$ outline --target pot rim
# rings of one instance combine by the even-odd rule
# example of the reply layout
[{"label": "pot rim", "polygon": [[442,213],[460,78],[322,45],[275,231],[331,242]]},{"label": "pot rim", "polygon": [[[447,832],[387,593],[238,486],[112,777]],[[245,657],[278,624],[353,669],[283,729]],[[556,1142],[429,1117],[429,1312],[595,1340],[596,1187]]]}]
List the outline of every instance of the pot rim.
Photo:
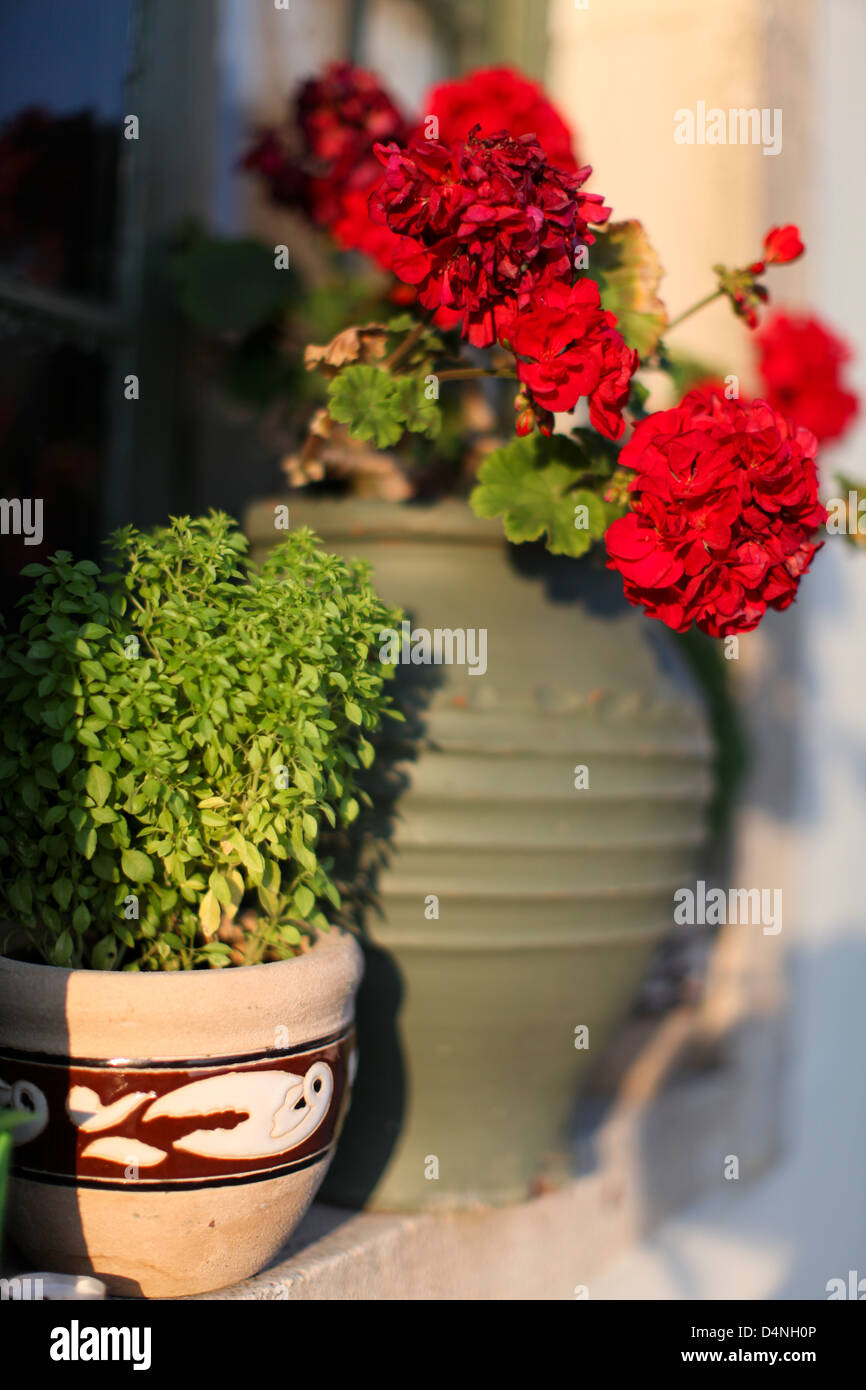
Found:
[{"label": "pot rim", "polygon": [[302,490],[279,497],[256,499],[245,509],[242,528],[254,544],[273,537],[273,512],[277,505],[287,506],[318,531],[322,539],[438,541],[455,544],[471,543],[500,549],[507,545],[500,520],[481,518],[475,515],[466,498],[448,497],[428,502],[421,500],[393,501],[375,498],[312,496]]},{"label": "pot rim", "polygon": [[152,1059],[226,1057],[271,1049],[276,1027],[287,1030],[280,1049],[330,1035],[351,1023],[354,996],[363,971],[363,954],[353,934],[337,928],[317,940],[314,948],[295,958],[254,966],[207,970],[133,972],[47,966],[0,957],[0,1049],[109,1060],[119,1058]]},{"label": "pot rim", "polygon": [[[116,970],[107,970],[85,967],[59,967],[43,961],[25,961],[0,953],[0,972],[15,973],[20,972],[24,976],[31,972],[52,972],[56,981],[74,977],[92,979],[154,980],[164,982],[171,978],[193,978],[202,980],[211,976],[222,978],[245,974],[250,971],[273,967],[286,967],[303,959],[309,955],[308,951],[282,960],[261,962],[252,965],[175,971],[157,970],[140,971]],[[349,937],[356,939],[355,934],[347,929],[334,925],[327,933],[316,929],[311,949],[327,947],[342,938]],[[17,925],[4,923],[0,925]]]}]

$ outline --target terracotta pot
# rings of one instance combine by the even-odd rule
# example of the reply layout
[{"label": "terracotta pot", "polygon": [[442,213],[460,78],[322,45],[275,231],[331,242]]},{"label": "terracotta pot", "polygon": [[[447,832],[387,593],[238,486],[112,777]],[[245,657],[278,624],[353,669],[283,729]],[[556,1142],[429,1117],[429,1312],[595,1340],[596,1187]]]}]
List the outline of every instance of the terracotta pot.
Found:
[{"label": "terracotta pot", "polygon": [[[665,630],[625,603],[619,576],[527,546],[508,547],[497,523],[479,520],[458,500],[427,507],[354,500],[320,501],[303,496],[289,499],[291,526],[310,525],[330,549],[369,560],[378,593],[407,611],[416,628],[486,631],[486,671],[471,675],[468,663],[401,665],[396,678],[408,725],[391,725],[371,773],[376,816],[381,826],[383,861],[366,921],[367,972],[358,1002],[359,1078],[345,1139],[323,1191],[326,1201],[393,1209],[519,1200],[570,1172],[569,1130],[579,1081],[630,1004],[655,946],[673,926],[673,890],[694,880],[693,856],[704,837],[703,809],[711,792],[712,745],[702,701]],[[255,552],[275,540],[274,503],[261,502],[246,517]]]},{"label": "terracotta pot", "polygon": [[33,1110],[33,1122],[17,1131],[7,1223],[9,1234],[37,1268],[98,1276],[116,1293],[161,1297],[206,1292],[249,1276],[273,1258],[306,1212],[328,1167],[348,1102],[354,1067],[354,997],[362,971],[362,953],[351,935],[333,930],[297,959],[242,968],[153,974],[63,969],[0,958],[0,1093]]}]

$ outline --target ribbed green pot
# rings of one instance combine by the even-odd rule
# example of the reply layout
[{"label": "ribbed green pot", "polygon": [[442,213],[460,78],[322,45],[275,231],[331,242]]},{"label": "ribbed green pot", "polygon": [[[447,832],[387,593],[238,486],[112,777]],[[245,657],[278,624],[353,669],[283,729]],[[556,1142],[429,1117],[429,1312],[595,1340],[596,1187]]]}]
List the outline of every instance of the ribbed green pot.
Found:
[{"label": "ribbed green pot", "polygon": [[[581,1076],[629,1005],[654,946],[672,925],[673,891],[693,879],[693,853],[702,838],[712,750],[702,704],[662,629],[623,602],[619,577],[527,547],[507,547],[498,525],[478,520],[457,500],[424,507],[358,500],[302,500],[290,503],[290,525],[311,525],[329,549],[370,560],[381,596],[405,609],[417,628],[487,629],[487,671],[474,676],[458,665],[399,667],[398,679],[416,744],[382,749],[373,784],[378,821],[391,819],[392,839],[377,884],[378,906],[367,913],[367,975],[358,1000],[359,1071],[350,1115],[322,1196],[341,1205],[402,1209],[517,1200],[568,1172],[569,1124]],[[255,553],[277,538],[272,503],[258,503],[246,518]],[[587,768],[589,788],[575,789],[575,768]]]}]

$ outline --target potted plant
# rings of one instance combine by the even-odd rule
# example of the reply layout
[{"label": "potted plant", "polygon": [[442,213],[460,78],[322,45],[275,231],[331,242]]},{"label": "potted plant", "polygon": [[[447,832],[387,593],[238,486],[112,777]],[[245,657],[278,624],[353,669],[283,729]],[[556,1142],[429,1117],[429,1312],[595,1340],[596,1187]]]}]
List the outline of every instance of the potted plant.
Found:
[{"label": "potted plant", "polygon": [[246,541],[228,517],[215,513],[143,534],[127,527],[112,538],[113,567],[105,571],[62,552],[26,571],[32,582],[18,630],[6,636],[0,658],[0,694],[4,710],[0,772],[0,911],[7,924],[0,966],[0,1080],[30,1117],[16,1130],[9,1231],[37,1268],[100,1275],[114,1291],[172,1296],[210,1290],[251,1274],[275,1253],[305,1212],[326,1170],[349,1099],[354,1064],[353,999],[362,969],[353,937],[328,925],[339,897],[319,847],[320,827],[351,821],[360,807],[355,772],[373,758],[369,736],[386,710],[389,669],[376,658],[377,632],[395,617],[377,598],[362,567],[323,552],[310,532],[295,529],[256,568],[248,562]]},{"label": "potted plant", "polygon": [[[345,1149],[328,1175],[327,1197],[349,1204],[407,1207],[519,1198],[568,1170],[568,1126],[575,1081],[625,1008],[654,947],[672,923],[672,891],[691,876],[716,757],[696,672],[716,697],[716,730],[730,719],[719,703],[731,641],[794,599],[825,516],[817,495],[814,436],[778,396],[755,402],[670,349],[668,335],[694,308],[671,319],[659,294],[662,266],[639,221],[613,223],[560,117],[540,89],[510,70],[479,72],[435,88],[416,119],[407,118],[373,74],[335,63],[299,90],[293,127],[261,131],[245,162],[281,205],[301,214],[352,261],[344,277],[358,300],[359,256],[376,265],[380,309],[306,345],[308,421],[285,460],[293,524],[311,524],[334,550],[372,561],[382,594],[408,611],[397,668],[401,702],[413,716],[399,741],[387,735],[376,769],[376,819],[362,822],[376,874],[356,880],[355,895],[375,893],[366,917],[368,970],[358,1012],[364,1060]],[[803,253],[796,227],[770,231],[760,260],[734,269],[719,265],[708,302],[723,295],[749,329],[768,296],[763,273]],[[468,388],[488,412],[483,430],[464,424],[465,449],[454,458],[455,396]],[[271,544],[274,498],[251,507],[245,522],[257,554]],[[650,413],[646,371],[668,379],[675,407]],[[300,367],[299,319],[277,341],[284,361]]]}]

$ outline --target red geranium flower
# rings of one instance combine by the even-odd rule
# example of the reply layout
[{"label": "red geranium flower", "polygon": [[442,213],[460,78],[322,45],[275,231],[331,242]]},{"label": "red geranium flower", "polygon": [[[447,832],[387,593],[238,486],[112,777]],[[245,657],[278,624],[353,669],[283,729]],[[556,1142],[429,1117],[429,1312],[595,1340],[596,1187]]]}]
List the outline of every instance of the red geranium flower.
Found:
[{"label": "red geranium flower", "polygon": [[849,347],[815,318],[777,313],[763,328],[757,338],[760,355],[759,365],[768,402],[811,431],[822,442],[839,438],[857,414],[859,406],[858,397],[841,385],[841,368],[852,357]]},{"label": "red geranium flower", "polygon": [[571,411],[580,397],[589,397],[591,424],[609,438],[618,439],[625,428],[621,413],[628,399],[631,377],[639,364],[638,353],[629,349],[615,327],[616,317],[602,309],[596,282],[583,278],[571,287],[567,284],[552,286],[539,292],[535,309],[517,316],[504,334],[518,358],[518,376],[539,406],[550,412]]},{"label": "red geranium flower", "polygon": [[502,67],[473,71],[469,76],[439,84],[427,96],[424,111],[438,118],[440,139],[448,143],[466,139],[477,124],[483,136],[491,136],[505,129],[515,138],[529,133],[535,136],[551,163],[571,171],[577,171],[572,135],[566,124],[540,87],[513,69]]},{"label": "red geranium flower", "polygon": [[428,310],[450,309],[463,315],[463,333],[474,346],[489,347],[516,313],[525,310],[543,288],[555,282],[571,281],[577,248],[594,242],[588,224],[602,224],[611,214],[600,196],[579,191],[591,171],[587,166],[573,175],[551,165],[537,141],[529,134],[515,139],[504,132],[486,140],[474,134],[464,144],[416,139],[403,151],[394,143],[375,147],[386,173],[370,200],[370,217],[404,238],[404,244],[394,257],[393,270],[400,279],[418,286],[419,300]]},{"label": "red geranium flower", "polygon": [[289,206],[305,205],[308,194],[308,179],[300,165],[293,158],[276,131],[272,129],[263,129],[256,142],[242,159],[242,167],[260,173],[267,185],[270,195],[275,202]]},{"label": "red geranium flower", "polygon": [[808,430],[795,426],[761,400],[749,404],[696,393],[687,395],[678,407],[652,415],[640,423],[619,457],[622,465],[637,472],[630,486],[631,511],[607,528],[608,567],[622,573],[626,598],[680,633],[695,623],[709,635],[721,637],[754,629],[768,607],[783,609],[793,602],[800,581],[818,547],[812,538],[827,515],[818,498],[814,457],[818,443]]},{"label": "red geranium flower", "polygon": [[[371,192],[377,185],[374,181],[364,188],[346,190],[339,201],[335,219],[328,228],[330,234],[343,250],[357,250],[367,255],[385,270],[392,270],[395,253],[399,252],[404,239],[396,235],[386,226],[373,222],[369,216],[368,205]],[[404,302],[411,303],[416,299],[413,290]]]},{"label": "red geranium flower", "polygon": [[774,227],[765,236],[763,246],[765,264],[781,264],[793,261],[803,254],[805,248],[800,237],[799,229],[793,224],[788,224],[782,227]]},{"label": "red geranium flower", "polygon": [[407,141],[409,123],[373,74],[344,61],[328,64],[321,76],[307,80],[300,88],[296,103],[296,117],[304,148],[295,155],[277,130],[264,129],[242,165],[263,175],[275,202],[300,207],[320,226],[327,229],[342,248],[362,250],[388,269],[395,239],[386,229],[370,224],[366,203],[382,172],[372,147],[380,140]]},{"label": "red geranium flower", "polygon": [[343,213],[345,194],[360,191],[368,195],[382,173],[373,151],[376,143],[382,141],[406,142],[410,125],[374,74],[346,62],[334,62],[327,66],[321,76],[307,81],[300,89],[297,100],[297,120],[311,159],[310,195],[312,215],[322,226],[333,227]]}]

